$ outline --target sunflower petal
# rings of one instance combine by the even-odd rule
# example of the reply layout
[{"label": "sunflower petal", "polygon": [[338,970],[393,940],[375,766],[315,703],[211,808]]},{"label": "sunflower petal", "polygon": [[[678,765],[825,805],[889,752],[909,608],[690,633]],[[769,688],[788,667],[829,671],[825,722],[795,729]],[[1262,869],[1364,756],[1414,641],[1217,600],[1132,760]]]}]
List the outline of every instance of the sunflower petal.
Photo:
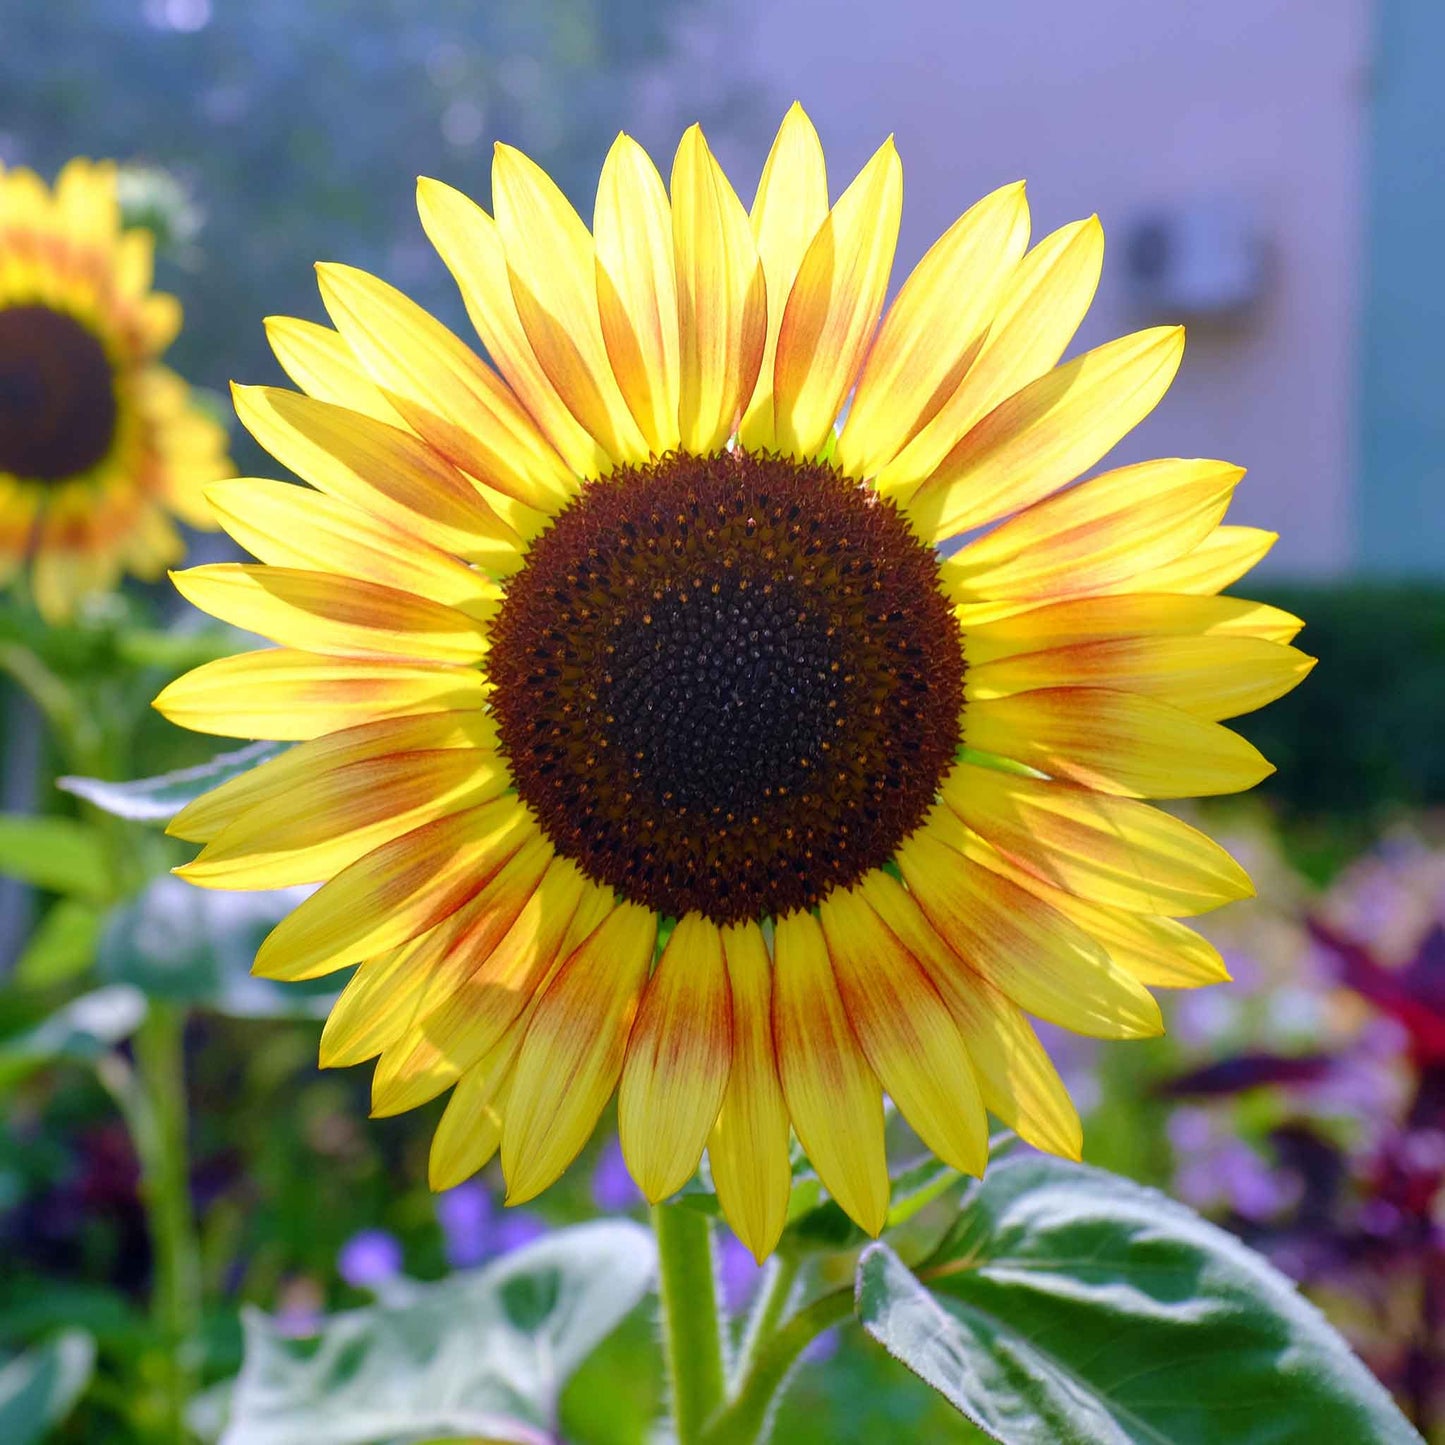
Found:
[{"label": "sunflower petal", "polygon": [[580,478],[595,478],[611,467],[606,452],[569,411],[539,363],[517,313],[503,241],[495,220],[466,196],[439,181],[421,177],[417,190],[418,209],[424,230],[456,281],[469,317],[490,357],[569,468]]},{"label": "sunflower petal", "polygon": [[348,408],[392,426],[405,427],[406,423],[361,365],[345,339],[335,330],[303,319],[273,315],[264,321],[268,341],[281,367],[300,390],[315,399]]},{"label": "sunflower petal", "polygon": [[1012,861],[1043,880],[1086,899],[1136,912],[1189,916],[1254,894],[1246,873],[1212,840],[1183,822],[1141,802],[1099,794],[1069,784],[1025,777],[959,762],[944,784],[943,799],[959,819]]},{"label": "sunflower petal", "polygon": [[598,310],[596,258],[593,238],[562,192],[543,170],[516,148],[500,144],[495,147],[492,174],[494,209],[505,250],[517,312],[537,360],[567,406],[616,463],[625,464],[646,461],[649,449],[623,397],[609,358]]},{"label": "sunflower petal", "polygon": [[628,1038],[654,951],[657,921],[652,911],[629,903],[618,906],[564,963],[540,1001],[522,1044],[503,1126],[502,1161],[509,1203],[521,1203],[541,1192],[559,1176],[585,1144],[616,1085],[623,1066]]},{"label": "sunflower petal", "polygon": [[293,981],[322,975],[397,947],[440,923],[484,887],[535,831],[529,815],[515,797],[508,796],[428,823],[381,846],[335,876],[276,926],[261,945],[252,970],[259,976]]},{"label": "sunflower petal", "polygon": [[270,649],[219,659],[191,671],[167,686],[151,704],[172,722],[195,731],[231,737],[285,741],[303,740],[381,718],[480,708],[487,698],[485,680],[477,669],[436,663],[334,658],[285,649]]},{"label": "sunflower petal", "polygon": [[1002,597],[1051,598],[1102,591],[1143,571],[1169,563],[1198,545],[1217,527],[1244,472],[1241,468],[1217,461],[1172,459],[1141,463],[1101,475],[1025,509],[953,555],[941,568],[944,588],[955,603]]},{"label": "sunflower petal", "polygon": [[923,968],[948,1007],[966,1046],[986,1108],[1028,1143],[1052,1153],[1078,1160],[1082,1147],[1082,1125],[1061,1079],[1021,1010],[973,970],[963,967],[904,888],[889,875],[877,870],[867,876],[860,890],[881,920]]},{"label": "sunflower petal", "polygon": [[503,1119],[523,1031],[516,1029],[500,1042],[494,1051],[460,1078],[434,1134],[428,1162],[428,1181],[431,1189],[438,1192],[451,1189],[479,1171],[492,1159],[500,1145]]},{"label": "sunflower petal", "polygon": [[766,340],[768,305],[764,275],[746,213],[707,146],[699,125],[685,131],[675,157],[671,180],[672,216],[680,333],[680,435],[683,450],[699,456],[716,450],[728,440],[754,390]]},{"label": "sunflower petal", "polygon": [[875,476],[934,415],[957,387],[986,332],[1010,278],[1028,243],[1029,215],[1023,182],[997,189],[968,210],[925,254],[894,300],[871,347],[837,448],[836,463],[846,475],[861,478]]},{"label": "sunflower petal", "polygon": [[772,1032],[772,969],[762,932],[754,922],[724,928],[722,938],[731,994],[733,1029],[733,1060],[723,1101],[708,1144],[710,1168],[721,1206],[735,1233],[760,1262],[775,1248],[786,1222],[791,1186],[788,1113],[779,1083]]},{"label": "sunflower petal", "polygon": [[1251,743],[1225,728],[1150,697],[1089,687],[1050,687],[969,704],[965,721],[965,741],[972,748],[1012,759],[1044,773],[1108,793],[1132,797],[1178,797],[1216,795],[1247,790],[1274,770]]},{"label": "sunflower petal", "polygon": [[821,1181],[843,1209],[869,1234],[879,1235],[886,1221],[890,1190],[885,1151],[881,1086],[853,1033],[834,975],[820,924],[809,912],[788,915],[776,923],[773,1005],[773,1027],[780,1081],[797,1136]]},{"label": "sunflower petal", "polygon": [[999,405],[967,433],[904,506],[921,535],[931,542],[941,541],[1040,500],[1094,464],[1155,407],[1174,377],[1183,352],[1183,328],[1161,327],[1131,335],[1097,348],[1035,381]]},{"label": "sunflower petal", "polygon": [[618,135],[602,168],[594,214],[598,304],[603,335],[618,383],[651,452],[659,456],[677,448],[679,441],[680,363],[676,275],[671,211],[665,187],[651,159],[632,137]]},{"label": "sunflower petal", "polygon": [[751,224],[766,282],[767,334],[756,386],[739,430],[740,444],[752,450],[771,450],[776,446],[772,402],[773,376],[777,343],[786,303],[806,251],[829,211],[825,159],[815,128],[799,103],[795,102],[784,117],[764,167],[750,215]]},{"label": "sunflower petal", "polygon": [[1136,979],[1113,966],[1104,949],[1065,916],[1019,886],[981,866],[945,844],[941,823],[932,820],[897,852],[897,861],[909,890],[934,927],[962,962],[1030,1014],[1082,1034],[1105,1038],[1138,1038],[1163,1033],[1158,1005]]},{"label": "sunflower petal", "polygon": [[655,1203],[678,1191],[695,1173],[722,1103],[732,1061],[732,1009],[719,927],[695,913],[680,919],[646,988],[629,1042],[618,1094],[618,1123],[621,1146],[630,1171],[649,1201]]},{"label": "sunflower petal", "polygon": [[1116,587],[1117,592],[1166,593],[1175,592],[1202,595],[1216,594],[1251,570],[1271,549],[1278,538],[1278,533],[1249,527],[1222,525],[1190,552],[1172,562],[1138,574]]},{"label": "sunflower petal", "polygon": [[935,470],[961,438],[998,404],[1045,373],[1058,362],[1092,302],[1102,268],[1103,234],[1096,216],[1054,231],[1022,258],[1008,283],[983,344],[954,393],[924,427],[878,475],[875,487],[902,505]]},{"label": "sunflower petal", "polygon": [[866,1056],[884,1088],[924,1143],[940,1158],[961,1171],[981,1176],[988,1159],[988,1129],[982,1100],[967,1053],[947,1008],[919,963],[879,919],[856,889],[833,891],[820,905],[820,920],[844,1008]]},{"label": "sunflower petal", "polygon": [[832,434],[833,425],[855,380],[881,313],[896,246],[902,203],[902,167],[891,136],[843,193],[807,248],[788,298],[778,336],[773,385],[776,444],[781,453],[801,458],[816,457]]}]

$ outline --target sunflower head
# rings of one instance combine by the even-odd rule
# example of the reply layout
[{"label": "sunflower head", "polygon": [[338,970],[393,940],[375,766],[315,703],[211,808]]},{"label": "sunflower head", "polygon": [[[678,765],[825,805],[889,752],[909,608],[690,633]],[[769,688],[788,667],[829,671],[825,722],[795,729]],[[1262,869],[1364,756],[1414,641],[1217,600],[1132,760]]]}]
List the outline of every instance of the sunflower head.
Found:
[{"label": "sunflower head", "polygon": [[114,166],[74,160],[63,169],[52,191],[29,170],[0,168],[0,586],[28,565],[35,604],[52,621],[68,619],[84,596],[113,589],[125,571],[152,580],[185,552],[175,519],[200,527],[215,527],[201,489],[228,472],[224,429],[192,405],[184,382],[157,362],[180,328],[180,309],[174,298],[151,291],[153,241],[148,231],[122,229]]},{"label": "sunflower head", "polygon": [[260,562],[192,569],[177,584],[199,606],[280,646],[206,666],[166,689],[157,706],[193,729],[298,745],[186,807],[172,831],[206,846],[181,873],[204,887],[322,884],[262,945],[257,971],[296,980],[355,966],[322,1036],[323,1064],[376,1059],[374,1110],[391,1114],[453,1091],[432,1147],[433,1184],[451,1186],[500,1153],[510,1201],[531,1198],[567,1168],[615,1091],[623,1152],[645,1194],[659,1200],[685,1184],[705,1154],[726,1217],[759,1257],[775,1245],[788,1212],[793,1135],[841,1207],[871,1233],[887,1218],[884,1095],[931,1150],[964,1172],[985,1168],[989,1111],[1040,1148],[1076,1156],[1081,1125],[1029,1016],[1102,1037],[1144,1037],[1161,1028],[1149,985],[1195,987],[1227,976],[1215,950],[1178,920],[1249,893],[1248,878],[1215,843],[1145,799],[1248,788],[1269,766],[1219,720],[1261,705],[1308,671],[1287,613],[1219,595],[1272,540],[1221,521],[1241,471],[1215,460],[1160,460],[1076,481],[1157,403],[1179,365],[1181,332],[1147,330],[1058,365],[1095,291],[1103,239],[1093,218],[1030,242],[1021,184],[980,200],[933,246],[885,308],[902,200],[901,161],[889,141],[830,205],[822,148],[798,107],[786,116],[748,211],[694,128],[682,138],[667,186],[641,148],[620,136],[603,167],[590,231],[543,171],[513,149],[496,150],[493,216],[439,182],[420,183],[421,222],[454,276],[491,364],[390,286],[345,266],[320,268],[331,329],[281,317],[268,323],[276,354],[301,391],[238,388],[238,413],[264,447],[311,485],[234,481],[209,493],[225,526]]}]

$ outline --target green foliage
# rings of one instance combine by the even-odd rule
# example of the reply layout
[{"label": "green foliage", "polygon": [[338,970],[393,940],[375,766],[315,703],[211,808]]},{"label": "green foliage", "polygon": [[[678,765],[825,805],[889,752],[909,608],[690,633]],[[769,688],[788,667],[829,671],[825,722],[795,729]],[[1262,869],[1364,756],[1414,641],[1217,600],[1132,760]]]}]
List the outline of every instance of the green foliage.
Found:
[{"label": "green foliage", "polygon": [[1184,1445],[1225,1440],[1243,1445],[1314,1439],[1406,1444],[1419,1438],[1371,1375],[1289,1281],[1232,1237],[1161,1194],[1102,1172],[1043,1157],[1023,1156],[993,1166],[938,1250],[914,1272],[884,1243],[869,1247],[858,1263],[857,1310],[866,1331],[999,1441],[1055,1440],[1073,1445]]},{"label": "green foliage", "polygon": [[47,911],[24,948],[15,966],[14,977],[16,984],[26,988],[42,988],[54,986],[76,978],[88,968],[93,961],[104,914],[100,905],[80,898],[61,898]]},{"label": "green foliage", "polygon": [[95,1358],[95,1343],[85,1331],[71,1329],[61,1333],[10,1361],[0,1371],[0,1439],[7,1445],[38,1445],[55,1425],[65,1418],[91,1379]]},{"label": "green foliage", "polygon": [[112,885],[108,859],[104,844],[96,830],[81,822],[59,817],[0,814],[0,875],[17,878],[36,887],[62,893],[103,900],[110,896]]},{"label": "green foliage", "polygon": [[40,1068],[58,1062],[93,1063],[107,1051],[132,1035],[146,1015],[146,998],[138,989],[117,983],[79,997],[30,1029],[0,1040],[0,1088],[10,1087]]},{"label": "green foliage", "polygon": [[393,1440],[463,1436],[546,1445],[563,1385],[580,1364],[641,1300],[653,1281],[654,1253],[650,1233],[630,1223],[612,1221],[562,1230],[486,1268],[415,1288],[410,1297],[331,1317],[315,1342],[290,1339],[265,1317],[252,1311],[246,1318],[246,1358],[230,1400],[223,1445],[376,1445]]},{"label": "green foliage", "polygon": [[1445,590],[1436,585],[1317,584],[1311,585],[1244,587],[1245,591],[1297,614],[1307,622],[1297,644],[1320,661],[1299,689],[1241,721],[1236,725],[1279,769],[1258,791],[1276,803],[1288,818],[1346,823],[1355,834],[1367,833],[1393,810],[1445,805]]}]

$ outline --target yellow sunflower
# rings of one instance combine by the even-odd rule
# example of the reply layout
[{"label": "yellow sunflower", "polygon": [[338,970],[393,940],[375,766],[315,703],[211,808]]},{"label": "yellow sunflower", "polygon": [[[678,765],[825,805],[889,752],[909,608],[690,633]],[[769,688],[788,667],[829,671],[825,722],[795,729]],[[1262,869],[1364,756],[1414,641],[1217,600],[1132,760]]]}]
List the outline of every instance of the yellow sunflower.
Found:
[{"label": "yellow sunflower", "polygon": [[194,408],[184,381],[156,361],[180,329],[181,311],[174,297],[152,292],[153,239],[148,231],[121,229],[114,166],[77,159],[65,165],[52,191],[29,169],[0,170],[0,586],[10,583],[30,561],[34,601],[48,621],[66,620],[85,596],[113,589],[124,572],[154,580],[186,550],[171,517],[204,529],[216,526],[203,496],[205,485],[229,473],[224,428]]},{"label": "yellow sunflower", "polygon": [[[281,645],[200,667],[157,699],[166,716],[199,731],[300,744],[185,808],[172,831],[207,846],[182,875],[208,888],[324,884],[272,932],[255,961],[260,975],[300,980],[358,964],[324,1030],[323,1065],[375,1058],[374,1112],[392,1115],[453,1089],[432,1148],[432,1183],[450,1187],[500,1152],[511,1203],[535,1197],[574,1160],[614,1091],[628,1167],[653,1201],[680,1189],[708,1154],[712,1181],[733,1229],[761,1257],[784,1228],[794,1133],[826,1188],[865,1230],[879,1232],[889,1203],[884,1093],[934,1152],[970,1174],[985,1168],[989,1111],[1040,1148],[1076,1157],[1081,1124],[1028,1016],[1101,1037],[1140,1037],[1161,1030],[1149,985],[1192,986],[1227,977],[1216,951],[1176,920],[1250,893],[1249,879],[1215,843],[1140,799],[1239,790],[1270,771],[1254,748],[1218,723],[1294,686],[1311,661],[1287,645],[1300,622],[1273,608],[1216,595],[1265,552],[1270,535],[1220,524],[1241,470],[1219,461],[1162,460],[1103,474],[1063,491],[1157,404],[1181,359],[1179,329],[1143,331],[1056,366],[1092,298],[1103,248],[1096,218],[1064,227],[1030,248],[1024,186],[1007,186],[972,206],[928,253],[884,311],[903,195],[899,157],[889,140],[829,208],[823,151],[799,107],[784,119],[749,213],[694,127],[680,141],[668,189],[639,145],[620,136],[603,167],[591,232],[541,169],[513,148],[496,148],[493,216],[438,181],[420,182],[421,222],[455,278],[491,363],[381,280],[340,265],[319,268],[330,329],[287,318],[268,323],[278,358],[303,392],[238,387],[237,410],[255,438],[316,489],[256,479],[210,489],[222,525],[263,564],[197,567],[176,581],[205,610]],[[945,561],[938,544],[988,527]]]}]

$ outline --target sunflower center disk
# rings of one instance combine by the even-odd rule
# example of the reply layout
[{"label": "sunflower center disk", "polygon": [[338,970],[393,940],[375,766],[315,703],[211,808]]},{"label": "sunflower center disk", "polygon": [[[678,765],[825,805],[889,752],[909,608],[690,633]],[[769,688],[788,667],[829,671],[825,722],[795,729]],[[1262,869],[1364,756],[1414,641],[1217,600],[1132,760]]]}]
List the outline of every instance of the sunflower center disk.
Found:
[{"label": "sunflower center disk", "polygon": [[112,445],[117,415],[112,366],[100,341],[76,319],[46,306],[28,305],[0,309],[0,472],[26,479],[55,482],[85,471],[104,458]]},{"label": "sunflower center disk", "polygon": [[509,583],[488,662],[501,741],[522,796],[556,847],[595,880],[669,917],[695,911],[723,924],[805,908],[883,863],[924,817],[958,745],[964,666],[957,628],[938,583],[937,561],[892,506],[828,467],[736,451],[703,458],[675,455],[589,485],[532,546],[525,568]]}]

